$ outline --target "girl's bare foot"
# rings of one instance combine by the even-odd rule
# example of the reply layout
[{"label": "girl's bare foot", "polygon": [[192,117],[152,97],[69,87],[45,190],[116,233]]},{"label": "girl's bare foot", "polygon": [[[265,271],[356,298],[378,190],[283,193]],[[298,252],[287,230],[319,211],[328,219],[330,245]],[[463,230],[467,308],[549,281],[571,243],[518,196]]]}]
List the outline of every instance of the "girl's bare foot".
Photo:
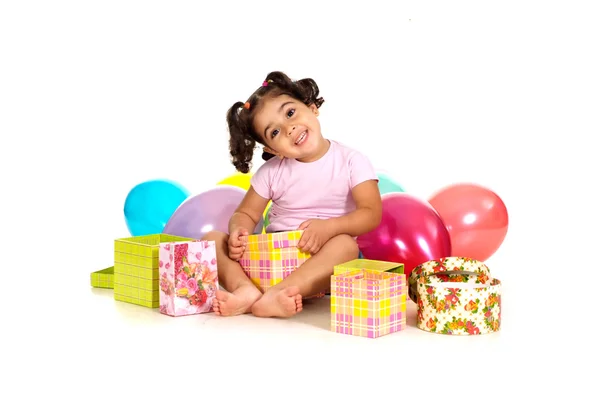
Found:
[{"label": "girl's bare foot", "polygon": [[215,314],[223,316],[231,316],[240,315],[249,312],[252,306],[263,294],[253,284],[246,284],[241,286],[231,293],[221,290],[217,290],[215,294],[216,297],[213,303],[213,309]]},{"label": "girl's bare foot", "polygon": [[257,301],[252,305],[251,310],[254,315],[258,317],[291,317],[302,310],[302,297],[299,293],[299,287],[293,286],[280,290],[267,290],[265,294]]}]

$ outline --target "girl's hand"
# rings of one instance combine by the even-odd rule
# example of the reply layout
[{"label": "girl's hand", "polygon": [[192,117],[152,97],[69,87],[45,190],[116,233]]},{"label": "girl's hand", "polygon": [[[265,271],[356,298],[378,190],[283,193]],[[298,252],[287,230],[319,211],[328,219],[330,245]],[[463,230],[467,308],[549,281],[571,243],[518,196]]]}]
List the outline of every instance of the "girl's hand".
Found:
[{"label": "girl's hand", "polygon": [[229,235],[228,246],[229,252],[229,256],[232,260],[236,261],[240,259],[244,252],[247,243],[248,231],[244,228],[237,228]]},{"label": "girl's hand", "polygon": [[309,219],[301,224],[298,229],[304,231],[297,247],[302,251],[315,255],[325,243],[334,236],[334,233],[331,221],[319,219]]}]

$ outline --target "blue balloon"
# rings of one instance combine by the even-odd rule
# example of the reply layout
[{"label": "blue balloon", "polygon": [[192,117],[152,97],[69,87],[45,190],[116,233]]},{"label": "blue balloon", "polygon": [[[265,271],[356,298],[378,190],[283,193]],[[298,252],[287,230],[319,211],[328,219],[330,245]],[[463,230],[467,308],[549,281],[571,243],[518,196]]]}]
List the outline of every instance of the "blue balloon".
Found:
[{"label": "blue balloon", "polygon": [[124,209],[125,222],[130,233],[134,236],[140,236],[161,233],[169,220],[175,211],[190,195],[189,191],[179,184],[173,181],[167,180],[152,180],[138,184],[130,191],[125,200]]},{"label": "blue balloon", "polygon": [[379,184],[378,182],[379,190],[381,195],[388,193],[392,193],[405,192],[404,188],[398,183],[386,174],[382,172],[378,172]]}]

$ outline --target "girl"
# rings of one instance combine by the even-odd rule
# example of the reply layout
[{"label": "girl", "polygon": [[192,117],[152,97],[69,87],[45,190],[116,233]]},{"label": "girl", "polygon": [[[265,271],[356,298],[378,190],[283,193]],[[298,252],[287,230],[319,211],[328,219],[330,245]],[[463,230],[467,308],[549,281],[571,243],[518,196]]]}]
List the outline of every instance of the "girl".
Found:
[{"label": "girl", "polygon": [[[225,291],[217,291],[213,308],[217,315],[237,315],[249,312],[260,317],[289,317],[302,310],[302,298],[329,291],[333,266],[358,258],[359,251],[355,238],[377,227],[381,220],[382,208],[376,172],[368,159],[359,152],[322,136],[318,119],[319,109],[323,102],[317,84],[310,78],[292,82],[283,72],[272,72],[245,103],[237,102],[228,111],[227,118],[230,134],[230,152],[233,164],[239,172],[248,173],[256,143],[262,144],[264,163],[251,178],[251,186],[229,222],[230,235],[220,232],[209,232],[203,239],[216,241],[219,279]],[[312,256],[299,268],[281,282],[262,293],[247,277],[238,262],[243,252],[247,236],[257,225],[270,199],[272,203],[267,232],[304,230],[298,247]]]}]

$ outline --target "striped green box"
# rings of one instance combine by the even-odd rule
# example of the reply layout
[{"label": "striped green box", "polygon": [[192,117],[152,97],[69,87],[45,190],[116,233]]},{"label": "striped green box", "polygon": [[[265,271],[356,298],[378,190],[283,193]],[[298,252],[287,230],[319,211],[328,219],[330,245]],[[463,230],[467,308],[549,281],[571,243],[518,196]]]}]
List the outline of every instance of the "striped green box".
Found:
[{"label": "striped green box", "polygon": [[114,285],[114,267],[110,267],[108,268],[93,272],[90,274],[91,286],[98,288],[106,288],[113,289]]},{"label": "striped green box", "polygon": [[160,243],[197,240],[179,236],[163,234],[152,234],[154,235],[136,236],[114,240],[114,300],[126,302],[151,308],[159,308],[159,278],[158,273],[159,249]]}]

